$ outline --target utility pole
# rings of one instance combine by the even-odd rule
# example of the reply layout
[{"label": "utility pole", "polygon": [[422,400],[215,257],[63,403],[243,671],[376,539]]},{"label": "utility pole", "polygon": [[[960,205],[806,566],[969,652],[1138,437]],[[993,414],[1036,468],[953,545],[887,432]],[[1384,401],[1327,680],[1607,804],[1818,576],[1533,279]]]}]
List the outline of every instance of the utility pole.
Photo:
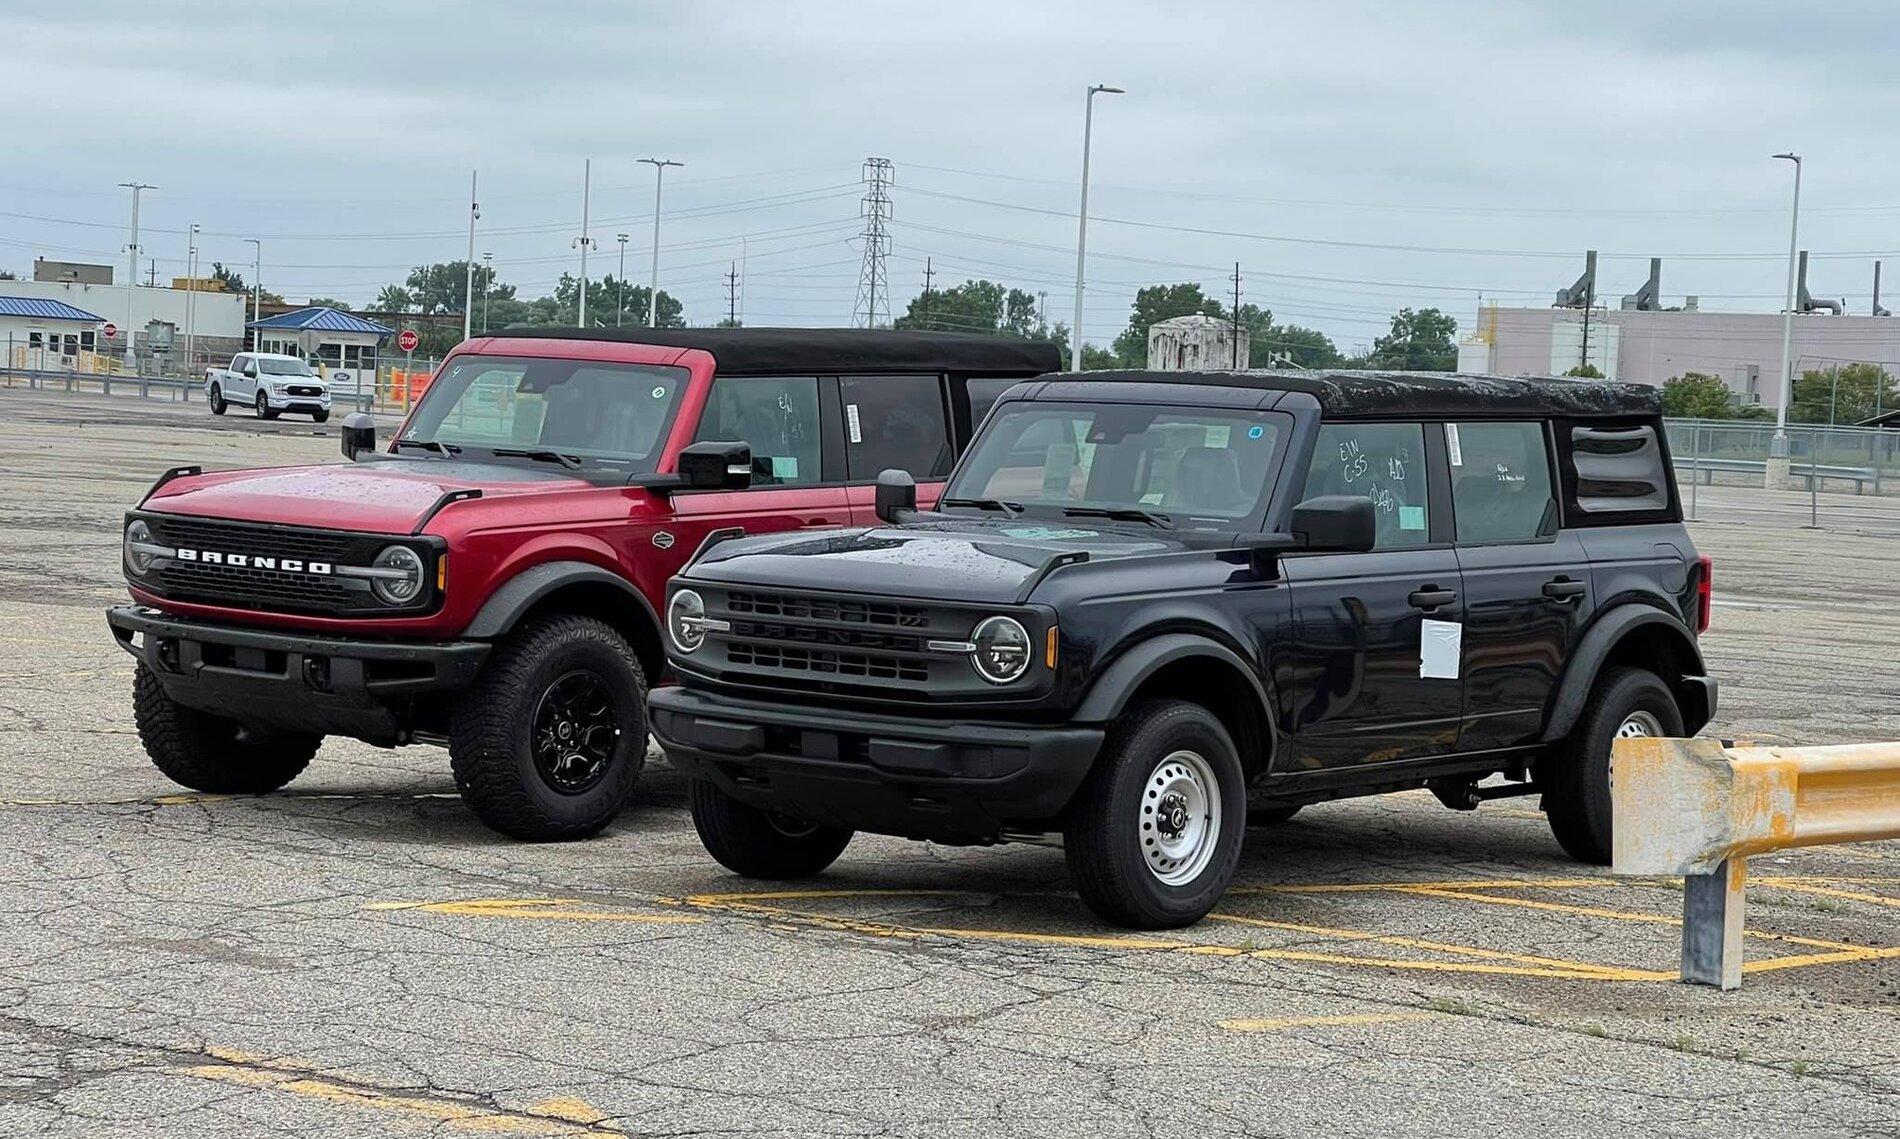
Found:
[{"label": "utility pole", "polygon": [[728,305],[727,327],[740,327],[737,315],[738,288],[739,276],[737,262],[732,262],[729,271],[725,276]]},{"label": "utility pole", "polygon": [[492,269],[493,252],[484,252],[482,256],[484,264],[484,286],[482,331],[485,336],[488,332],[489,326],[489,300],[493,290],[494,279]]},{"label": "utility pole", "polygon": [[[1771,156],[1776,159],[1792,161],[1795,171],[1793,191],[1786,302],[1784,309],[1781,368],[1778,377],[1776,430],[1770,441],[1770,450],[1764,486],[1773,489],[1786,488],[1790,480],[1789,469],[1790,451],[1786,425],[1792,382],[1791,336],[1794,311],[1802,159],[1799,155],[1789,152]],[[1815,480],[1811,477],[1809,481],[1812,488]]]},{"label": "utility pole", "polygon": [[866,225],[860,236],[864,243],[864,253],[852,322],[854,327],[874,328],[890,325],[887,267],[886,260],[890,246],[887,225],[890,219],[892,204],[889,189],[894,179],[894,167],[890,159],[873,157],[864,161],[861,179],[868,189],[861,201],[861,213]]},{"label": "utility pole", "polygon": [[1072,353],[1072,371],[1083,372],[1083,334],[1086,236],[1089,168],[1092,131],[1092,101],[1097,93],[1121,94],[1122,89],[1104,85],[1092,85],[1087,88],[1085,103],[1085,123],[1081,178],[1081,194],[1078,218],[1077,263],[1075,286],[1075,303],[1074,322],[1071,329]]},{"label": "utility pole", "polygon": [[1236,261],[1232,280],[1233,284],[1231,345],[1232,351],[1232,370],[1239,370],[1239,345],[1241,282],[1240,262]]},{"label": "utility pole", "polygon": [[618,288],[616,308],[616,327],[621,327],[625,304],[625,260],[627,244],[630,236],[626,233],[622,232],[615,235],[620,249]]},{"label": "utility pole", "polygon": [[[252,322],[254,326],[260,320],[261,302],[261,239],[244,239],[255,246],[254,268],[252,285],[253,297],[253,311]],[[252,345],[253,351],[261,351],[261,331],[254,329]]]},{"label": "utility pole", "polygon": [[586,327],[587,275],[587,255],[593,241],[589,235],[589,218],[591,179],[591,158],[584,163],[583,209],[581,232],[572,245],[580,250],[580,273],[577,327]]},{"label": "utility pole", "polygon": [[661,210],[661,196],[664,168],[684,166],[682,162],[644,157],[640,161],[654,166],[656,171],[655,197],[648,322],[648,327],[657,327],[658,272]]},{"label": "utility pole", "polygon": [[1037,294],[1038,300],[1038,308],[1037,313],[1039,330],[1045,334],[1047,333],[1046,302],[1048,294],[1046,290],[1039,290]]},{"label": "utility pole", "polygon": [[470,216],[467,255],[465,266],[466,282],[464,312],[464,341],[470,339],[472,334],[473,294],[475,275],[474,267],[476,222],[480,216],[479,206],[477,200],[477,171],[471,171]]},{"label": "utility pole", "polygon": [[922,317],[924,324],[928,327],[931,296],[932,292],[932,281],[934,274],[932,258],[927,256],[922,304]]},{"label": "utility pole", "polygon": [[137,263],[141,249],[139,242],[139,212],[142,192],[147,189],[156,189],[155,185],[133,182],[117,184],[132,191],[130,237],[126,249],[129,255],[129,268],[127,280],[127,313],[125,329],[125,361],[135,372],[137,366],[134,329],[135,317],[134,311]]},{"label": "utility pole", "polygon": [[186,303],[186,338],[185,374],[188,379],[193,371],[195,339],[195,319],[196,271],[198,251],[197,236],[201,229],[199,224],[191,223],[187,262],[187,275],[188,293]]}]

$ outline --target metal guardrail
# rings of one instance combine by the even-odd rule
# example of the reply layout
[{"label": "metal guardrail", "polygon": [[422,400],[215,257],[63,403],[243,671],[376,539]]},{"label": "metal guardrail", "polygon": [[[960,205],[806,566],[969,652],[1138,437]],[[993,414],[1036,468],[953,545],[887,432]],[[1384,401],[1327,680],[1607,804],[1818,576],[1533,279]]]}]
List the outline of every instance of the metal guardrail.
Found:
[{"label": "metal guardrail", "polygon": [[[1821,464],[1790,463],[1789,477],[1808,480],[1810,488],[1817,477],[1823,484],[1830,479],[1855,482],[1857,495],[1865,484],[1872,484],[1877,493],[1881,474],[1877,468]],[[1691,476],[1707,485],[1713,485],[1713,475],[1718,472],[1738,472],[1766,476],[1767,460],[1709,458],[1675,456],[1674,461],[1679,475],[1684,471],[1690,472]]]},{"label": "metal guardrail", "polygon": [[1900,838],[1900,743],[1792,748],[1729,746],[1711,739],[1618,739],[1613,753],[1613,873],[1623,876],[1684,876],[1681,980],[1733,990],[1740,986],[1743,970],[1744,894],[1747,856],[1797,847]]},{"label": "metal guardrail", "polygon": [[[195,379],[70,371],[51,371],[0,367],[0,387],[24,386],[30,389],[79,393],[91,391],[110,397],[115,392],[134,392],[142,398],[151,398],[155,395],[178,402],[191,402],[193,393],[203,391],[204,381]],[[374,393],[360,392],[348,395],[332,392],[332,407],[367,411],[377,410],[381,402]]]}]

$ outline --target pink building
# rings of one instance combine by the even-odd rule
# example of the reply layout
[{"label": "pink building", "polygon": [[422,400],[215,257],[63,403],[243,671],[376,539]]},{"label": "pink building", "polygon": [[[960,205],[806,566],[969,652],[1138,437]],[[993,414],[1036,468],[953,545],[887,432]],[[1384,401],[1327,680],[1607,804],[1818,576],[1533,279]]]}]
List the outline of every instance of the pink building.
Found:
[{"label": "pink building", "polygon": [[[1586,352],[1585,310],[1567,308],[1511,308],[1486,305],[1479,313],[1475,329],[1460,346],[1459,370],[1509,375],[1560,375],[1586,360],[1610,379],[1656,385],[1689,371],[1718,375],[1743,402],[1775,403],[1775,379],[1780,368],[1783,314],[1629,310],[1598,307],[1589,311]],[[1878,364],[1900,375],[1900,318],[1798,313],[1793,322],[1792,353],[1796,373],[1860,361]]]}]

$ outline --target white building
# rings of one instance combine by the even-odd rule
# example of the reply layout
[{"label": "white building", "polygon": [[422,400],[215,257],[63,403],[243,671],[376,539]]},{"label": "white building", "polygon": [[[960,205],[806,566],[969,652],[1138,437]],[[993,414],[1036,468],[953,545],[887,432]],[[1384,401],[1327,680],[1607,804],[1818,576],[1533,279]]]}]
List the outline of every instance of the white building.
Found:
[{"label": "white building", "polygon": [[1150,326],[1148,333],[1148,368],[1159,371],[1218,370],[1249,367],[1250,334],[1247,328],[1234,326],[1230,322],[1200,314],[1194,314],[1160,321]]},{"label": "white building", "polygon": [[123,359],[128,331],[133,334],[141,357],[150,357],[150,348],[165,344],[164,352],[182,349],[189,331],[203,347],[205,341],[228,340],[236,343],[244,337],[249,300],[248,296],[157,287],[89,284],[59,281],[6,281],[0,286],[10,297],[57,301],[96,315],[95,320],[115,324],[118,334],[100,347]]},{"label": "white building", "polygon": [[[0,297],[0,344],[4,344],[4,354],[0,359],[7,367],[40,370],[67,370],[80,368],[82,359],[92,357],[101,338],[97,331],[104,321],[101,316],[58,300],[6,295]],[[11,290],[22,282],[9,281],[0,286]]]}]

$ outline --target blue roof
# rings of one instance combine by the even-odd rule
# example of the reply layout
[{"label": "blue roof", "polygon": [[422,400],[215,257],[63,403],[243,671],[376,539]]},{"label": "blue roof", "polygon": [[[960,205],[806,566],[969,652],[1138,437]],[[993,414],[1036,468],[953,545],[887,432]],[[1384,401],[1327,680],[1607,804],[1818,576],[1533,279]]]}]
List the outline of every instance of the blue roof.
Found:
[{"label": "blue roof", "polygon": [[318,306],[285,313],[247,323],[247,328],[303,331],[307,330],[318,331],[363,333],[384,336],[392,335],[395,330],[381,324],[327,307]]},{"label": "blue roof", "polygon": [[20,317],[100,323],[104,318],[58,300],[18,297],[0,296],[0,316]]}]

